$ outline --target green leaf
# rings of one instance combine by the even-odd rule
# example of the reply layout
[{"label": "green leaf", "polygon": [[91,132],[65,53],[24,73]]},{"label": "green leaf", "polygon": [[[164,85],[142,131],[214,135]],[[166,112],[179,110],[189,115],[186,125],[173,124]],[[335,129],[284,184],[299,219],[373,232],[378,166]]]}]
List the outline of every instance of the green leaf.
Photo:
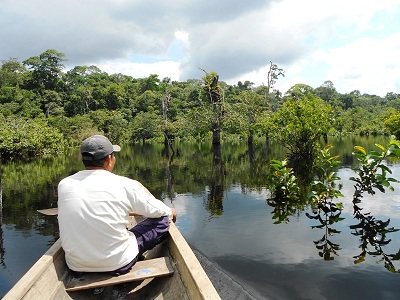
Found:
[{"label": "green leaf", "polygon": [[365,148],[364,148],[361,146],[356,146],[353,148],[365,155],[367,154]]},{"label": "green leaf", "polygon": [[376,146],[381,149],[381,150],[385,152],[386,150],[387,149],[383,146],[379,144],[375,144],[375,146]]},{"label": "green leaf", "polygon": [[355,263],[353,264],[358,264],[365,261],[365,256],[361,256],[353,262]]}]

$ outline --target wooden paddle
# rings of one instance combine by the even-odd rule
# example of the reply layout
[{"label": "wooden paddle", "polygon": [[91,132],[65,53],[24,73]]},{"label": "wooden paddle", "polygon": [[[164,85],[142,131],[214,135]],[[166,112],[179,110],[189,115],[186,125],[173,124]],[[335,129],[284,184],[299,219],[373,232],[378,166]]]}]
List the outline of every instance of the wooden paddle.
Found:
[{"label": "wooden paddle", "polygon": [[[48,216],[54,216],[58,215],[58,208],[49,208],[47,209],[37,210],[37,212],[39,212],[41,214]],[[142,216],[139,214],[137,214],[133,212],[131,212],[130,211],[129,216]]]}]

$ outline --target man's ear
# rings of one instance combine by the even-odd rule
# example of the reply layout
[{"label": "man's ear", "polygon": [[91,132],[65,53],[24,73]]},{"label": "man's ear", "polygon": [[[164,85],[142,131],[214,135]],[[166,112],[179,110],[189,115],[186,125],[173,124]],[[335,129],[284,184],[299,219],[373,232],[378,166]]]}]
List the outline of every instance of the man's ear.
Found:
[{"label": "man's ear", "polygon": [[110,169],[112,169],[112,156],[111,154],[107,156],[105,161],[104,164],[104,169],[111,171]]}]

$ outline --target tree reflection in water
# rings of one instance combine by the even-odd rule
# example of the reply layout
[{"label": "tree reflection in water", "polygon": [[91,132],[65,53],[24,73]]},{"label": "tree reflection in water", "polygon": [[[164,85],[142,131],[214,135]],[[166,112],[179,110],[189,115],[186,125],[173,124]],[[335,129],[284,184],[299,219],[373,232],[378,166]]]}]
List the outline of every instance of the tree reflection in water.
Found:
[{"label": "tree reflection in water", "polygon": [[[1,175],[1,168],[0,171],[0,264],[3,268],[7,267],[5,265],[4,257],[5,253],[4,245],[3,232],[3,227],[2,229],[3,223],[3,189]],[[1,165],[1,161],[0,163]]]},{"label": "tree reflection in water", "polygon": [[314,219],[319,221],[321,225],[310,226],[314,228],[324,229],[324,235],[320,240],[314,241],[315,246],[319,250],[319,256],[326,260],[334,260],[333,254],[337,256],[340,249],[339,244],[333,243],[330,238],[331,237],[336,234],[339,234],[341,231],[335,229],[332,225],[344,219],[345,218],[340,217],[341,213],[341,209],[334,202],[326,200],[322,202],[317,204],[317,209],[315,215],[306,214],[310,219]]},{"label": "tree reflection in water", "polygon": [[223,212],[223,206],[224,192],[226,187],[225,180],[225,167],[221,155],[221,144],[213,144],[213,164],[211,178],[210,190],[207,196],[206,209],[210,211],[212,215],[221,215]]},{"label": "tree reflection in water", "polygon": [[[301,172],[296,172],[286,167],[285,162],[272,161],[271,165],[270,184],[272,191],[272,197],[266,201],[270,206],[274,207],[273,214],[274,224],[289,221],[289,217],[309,206],[312,208],[313,214],[306,213],[308,218],[319,222],[318,226],[312,224],[311,228],[323,229],[324,233],[321,239],[313,242],[318,250],[318,254],[325,260],[334,260],[334,255],[338,256],[340,245],[332,241],[331,237],[342,232],[334,228],[334,224],[344,220],[341,214],[343,207],[341,203],[332,200],[342,195],[333,181],[341,179],[334,174],[337,166],[336,157],[330,157],[329,148],[325,148],[321,153],[320,157],[321,161],[317,162],[313,176],[315,180],[307,186],[303,186],[295,189],[296,182],[294,174],[301,177]],[[374,257],[379,256],[384,263],[385,268],[391,272],[400,273],[399,269],[395,267],[394,261],[400,261],[400,252],[388,254],[384,249],[392,240],[387,238],[387,234],[400,230],[389,226],[390,220],[385,221],[377,219],[369,212],[363,213],[360,203],[364,192],[374,196],[376,190],[383,192],[387,189],[393,190],[390,182],[399,182],[395,179],[386,176],[392,172],[383,162],[390,157],[400,158],[399,142],[392,141],[385,147],[377,145],[383,152],[372,151],[367,153],[363,147],[356,146],[354,153],[360,164],[353,171],[359,176],[349,178],[356,183],[352,201],[354,218],[359,223],[349,226],[353,230],[352,234],[359,237],[361,253],[353,257],[355,264],[363,262],[368,254]],[[309,177],[304,180],[298,180],[299,184],[304,185]],[[304,191],[309,191],[308,196],[304,198]]]},{"label": "tree reflection in water", "polygon": [[[391,239],[387,239],[387,234],[400,230],[389,226],[390,220],[384,221],[377,219],[369,213],[362,213],[362,208],[358,205],[359,201],[353,201],[354,213],[354,217],[359,223],[349,227],[355,231],[352,234],[359,237],[361,253],[353,258],[355,258],[354,264],[362,263],[365,259],[367,254],[374,256],[380,256],[384,262],[385,268],[392,272],[400,273],[393,263],[393,261],[398,261],[400,258],[400,250],[396,253],[392,254],[388,254],[384,251],[384,247],[388,245],[391,241]],[[370,245],[374,250],[368,250]]]},{"label": "tree reflection in water", "polygon": [[[395,179],[386,176],[392,173],[390,169],[384,164],[384,160],[390,157],[399,158],[400,156],[399,142],[395,141],[391,141],[386,147],[376,145],[382,152],[370,151],[368,154],[363,147],[356,146],[353,154],[356,156],[360,164],[354,171],[359,176],[350,178],[355,183],[354,188],[353,201],[354,217],[359,223],[349,227],[354,230],[353,234],[359,237],[361,244],[360,243],[361,252],[358,256],[354,256],[356,264],[365,260],[366,254],[374,256],[381,256],[385,266],[389,271],[399,273],[400,271],[394,266],[393,261],[400,260],[400,250],[394,254],[386,254],[383,247],[388,245],[391,240],[387,238],[386,234],[398,231],[399,230],[389,226],[390,220],[384,221],[377,219],[370,213],[362,213],[362,208],[360,207],[361,199],[365,192],[371,195],[375,194],[377,189],[383,193],[387,189],[394,190],[390,182],[399,182]],[[371,246],[375,250],[369,251],[367,246]]]},{"label": "tree reflection in water", "polygon": [[[174,149],[172,144],[168,138],[166,134],[165,136],[164,147],[162,151],[162,155],[168,159],[168,163],[166,165],[165,169],[165,173],[166,191],[171,200],[175,198],[175,193],[173,183],[173,175],[171,171],[171,166],[176,153]],[[173,153],[170,153],[170,149],[171,151]],[[178,154],[179,156],[179,150],[178,152],[177,150]]]}]

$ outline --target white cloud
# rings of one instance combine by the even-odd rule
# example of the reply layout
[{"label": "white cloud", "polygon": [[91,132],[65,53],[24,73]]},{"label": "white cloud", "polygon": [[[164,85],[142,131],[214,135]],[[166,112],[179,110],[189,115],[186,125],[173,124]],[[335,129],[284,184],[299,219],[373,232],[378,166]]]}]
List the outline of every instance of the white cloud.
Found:
[{"label": "white cloud", "polygon": [[97,64],[98,67],[109,74],[120,73],[125,75],[129,75],[135,78],[142,78],[147,77],[152,74],[157,74],[160,80],[168,76],[172,80],[179,80],[180,75],[179,62],[169,61],[163,61],[152,63],[135,63],[118,62],[110,61],[103,63]]},{"label": "white cloud", "polygon": [[383,96],[388,92],[400,92],[400,81],[397,77],[400,63],[396,58],[399,54],[400,3],[396,0],[376,1],[281,0],[254,0],[250,6],[238,0],[226,1],[193,1],[173,0],[166,2],[147,0],[90,1],[64,0],[53,2],[46,0],[31,1],[25,0],[2,0],[0,4],[0,39],[2,43],[0,58],[4,60],[13,57],[23,60],[52,48],[65,53],[68,59],[68,67],[80,65],[96,65],[110,73],[149,74],[160,71],[160,77],[168,76],[182,81],[191,78],[202,78],[198,67],[219,73],[221,80],[232,83],[249,80],[257,84],[265,83],[270,60],[286,71],[286,77],[278,80],[276,87],[284,92],[294,84],[303,83],[317,87],[327,80],[331,80],[339,92],[344,93],[357,89],[362,93],[376,94]]},{"label": "white cloud", "polygon": [[393,59],[400,52],[400,33],[384,39],[366,38],[362,38],[343,47],[329,50],[325,54],[324,61],[329,63],[330,67],[328,74],[329,79],[341,87],[342,92],[350,92],[356,89],[362,92],[367,91],[371,94],[376,94],[384,96],[386,92],[395,91],[399,91],[400,86],[393,80],[400,72],[400,63]]},{"label": "white cloud", "polygon": [[175,37],[176,39],[184,42],[188,42],[189,36],[189,34],[187,32],[183,31],[176,31],[175,33]]}]

